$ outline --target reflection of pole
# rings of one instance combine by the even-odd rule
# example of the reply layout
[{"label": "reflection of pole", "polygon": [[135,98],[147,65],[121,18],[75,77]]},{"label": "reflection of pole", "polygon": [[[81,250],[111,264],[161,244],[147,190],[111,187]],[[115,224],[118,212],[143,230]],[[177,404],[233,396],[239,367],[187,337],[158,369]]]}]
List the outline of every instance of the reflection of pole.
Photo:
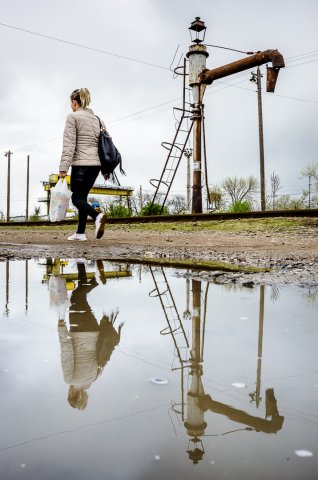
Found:
[{"label": "reflection of pole", "polygon": [[259,321],[258,344],[258,350],[257,373],[257,379],[255,397],[256,405],[258,409],[260,401],[261,379],[262,357],[262,349],[263,335],[264,313],[264,293],[265,289],[264,285],[260,285],[260,291],[259,314]]},{"label": "reflection of pole", "polygon": [[28,260],[25,260],[25,309],[27,312],[28,308]]},{"label": "reflection of pole", "polygon": [[26,221],[28,221],[29,215],[29,169],[30,157],[28,154],[27,159],[27,177],[26,194]]}]

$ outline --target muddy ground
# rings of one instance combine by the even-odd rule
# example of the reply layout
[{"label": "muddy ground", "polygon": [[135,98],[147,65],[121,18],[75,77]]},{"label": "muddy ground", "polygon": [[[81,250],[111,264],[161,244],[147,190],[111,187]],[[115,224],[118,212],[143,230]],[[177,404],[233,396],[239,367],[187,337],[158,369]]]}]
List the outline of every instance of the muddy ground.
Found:
[{"label": "muddy ground", "polygon": [[[318,289],[318,219],[292,220],[286,227],[286,221],[281,225],[278,220],[272,224],[256,219],[252,224],[236,221],[223,227],[194,222],[190,226],[181,224],[156,225],[152,227],[141,225],[107,225],[104,237],[99,241],[94,238],[93,226],[89,225],[87,231],[88,242],[71,242],[66,239],[74,232],[74,226],[31,227],[27,228],[7,227],[0,227],[0,260],[55,257],[66,258],[109,259],[124,260],[160,258],[165,259],[191,259],[194,267],[199,260],[221,261],[240,266],[252,266],[269,268],[270,272],[258,273],[225,273],[221,271],[200,271],[199,276],[218,283],[243,283],[247,285],[260,284],[294,284]],[[187,273],[179,270],[182,275]]]}]

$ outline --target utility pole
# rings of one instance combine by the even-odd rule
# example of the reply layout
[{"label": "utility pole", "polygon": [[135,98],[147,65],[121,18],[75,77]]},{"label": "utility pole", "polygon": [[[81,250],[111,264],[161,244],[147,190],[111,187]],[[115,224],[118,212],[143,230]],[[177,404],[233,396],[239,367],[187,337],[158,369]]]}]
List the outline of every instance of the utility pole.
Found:
[{"label": "utility pole", "polygon": [[184,152],[185,157],[186,155],[187,161],[187,185],[186,190],[187,194],[186,199],[187,197],[187,210],[189,213],[190,209],[190,202],[191,204],[190,197],[190,188],[191,190],[190,181],[191,172],[190,165],[190,159],[192,155],[192,149],[190,148],[186,148]]},{"label": "utility pole", "polygon": [[308,209],[311,209],[311,175],[309,175],[308,178]]},{"label": "utility pole", "polygon": [[7,181],[7,222],[11,221],[10,220],[10,178],[11,160],[11,155],[14,153],[9,150],[4,154],[8,159]]},{"label": "utility pole", "polygon": [[194,44],[190,46],[187,56],[189,60],[189,84],[192,89],[192,97],[193,101],[192,108],[192,115],[191,119],[193,123],[193,174],[192,213],[202,213],[202,170],[201,165],[202,133],[202,127],[203,105],[202,101],[206,86],[202,84],[199,76],[206,67],[206,59],[209,55],[207,51],[206,46],[201,44],[204,40],[206,29],[204,22],[200,20],[200,17],[196,17],[195,21],[191,23],[189,30],[191,35],[195,36],[191,38]]},{"label": "utility pole", "polygon": [[27,178],[26,195],[26,221],[28,221],[29,215],[29,167],[30,157],[28,154],[27,159]]},{"label": "utility pole", "polygon": [[259,66],[257,68],[257,73],[252,73],[252,77],[250,81],[257,84],[258,108],[259,137],[260,166],[260,181],[261,203],[261,211],[265,211],[266,207],[265,190],[265,172],[264,149],[263,126],[262,104],[261,81],[262,74],[261,74]]},{"label": "utility pole", "polygon": [[143,196],[142,185],[140,185],[140,196],[139,200],[140,204],[140,216],[142,211],[143,205]]}]

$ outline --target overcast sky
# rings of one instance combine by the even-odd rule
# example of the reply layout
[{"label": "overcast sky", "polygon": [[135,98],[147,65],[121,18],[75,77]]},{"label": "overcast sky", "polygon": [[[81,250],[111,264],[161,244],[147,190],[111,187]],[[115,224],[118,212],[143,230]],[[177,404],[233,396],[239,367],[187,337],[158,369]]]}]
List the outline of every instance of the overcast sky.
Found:
[{"label": "overcast sky", "polygon": [[[41,181],[48,179],[49,174],[58,172],[65,119],[70,110],[69,95],[75,88],[86,87],[91,91],[93,111],[104,119],[122,156],[127,176],[121,178],[123,184],[151,190],[149,179],[160,176],[167,152],[159,144],[174,139],[175,123],[172,107],[181,103],[182,79],[174,79],[169,67],[176,49],[180,45],[177,58],[186,53],[190,44],[188,28],[196,16],[200,16],[207,26],[206,43],[253,51],[276,48],[285,56],[286,68],[280,71],[275,94],[263,93],[265,168],[267,178],[274,171],[279,174],[284,188],[279,193],[298,194],[306,187],[306,181],[300,178],[300,171],[308,164],[317,161],[317,122],[318,96],[316,91],[318,63],[318,40],[317,36],[318,2],[314,0],[269,0],[262,2],[255,0],[97,0],[85,1],[1,0],[0,23],[16,28],[0,25],[1,58],[0,67],[1,96],[0,109],[0,149],[1,155],[0,210],[6,212],[6,192],[7,160],[3,155],[9,148],[12,152],[11,215],[25,213],[26,171],[26,155],[31,157],[31,211],[38,197],[44,196]],[[205,100],[209,184],[214,184],[231,175],[259,175],[258,123],[256,86],[250,82],[251,72],[247,70],[244,75],[228,77],[207,87]],[[212,68],[243,58],[244,54],[208,47],[207,67]],[[182,165],[172,188],[173,193],[185,194],[186,174]],[[20,31],[16,27],[118,55],[114,56]],[[144,63],[124,59],[119,56],[129,57]]]}]

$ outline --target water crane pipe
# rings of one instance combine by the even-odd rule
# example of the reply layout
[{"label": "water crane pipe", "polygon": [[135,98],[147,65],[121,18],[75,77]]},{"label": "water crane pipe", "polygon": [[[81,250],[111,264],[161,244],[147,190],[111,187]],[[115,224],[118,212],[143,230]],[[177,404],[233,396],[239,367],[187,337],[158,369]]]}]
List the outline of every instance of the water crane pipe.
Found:
[{"label": "water crane pipe", "polygon": [[271,62],[273,67],[267,67],[267,92],[274,92],[277,79],[280,68],[285,68],[285,63],[282,54],[277,50],[265,50],[243,59],[216,68],[211,70],[205,69],[200,73],[199,78],[202,84],[211,84],[215,80],[246,70]]}]

